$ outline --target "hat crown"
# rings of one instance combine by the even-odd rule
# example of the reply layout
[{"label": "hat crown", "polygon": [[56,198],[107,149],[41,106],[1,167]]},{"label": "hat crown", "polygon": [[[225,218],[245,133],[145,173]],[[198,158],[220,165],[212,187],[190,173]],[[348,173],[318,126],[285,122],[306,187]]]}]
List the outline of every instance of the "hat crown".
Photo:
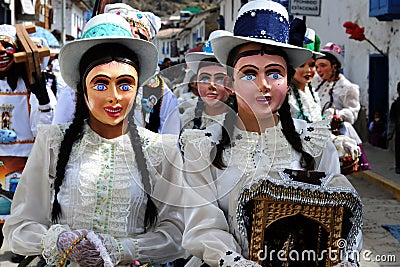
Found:
[{"label": "hat crown", "polygon": [[1,25],[0,26],[0,36],[6,36],[10,37],[14,39],[16,38],[16,29],[13,25],[3,24]]},{"label": "hat crown", "polygon": [[239,36],[263,39],[268,39],[277,42],[288,44],[289,40],[289,32],[288,11],[280,4],[272,1],[260,0],[255,0],[243,5],[239,12],[235,23],[233,32],[235,36]]},{"label": "hat crown", "polygon": [[338,54],[338,55],[342,55],[342,50],[337,44],[330,42],[326,44],[322,50],[325,51],[332,51]]},{"label": "hat crown", "polygon": [[308,49],[314,52],[319,52],[320,50],[320,40],[313,29],[309,28],[307,28],[306,31],[304,38],[303,45],[303,47]]},{"label": "hat crown", "polygon": [[209,39],[205,42],[203,46],[202,51],[206,53],[213,53],[212,47],[211,44],[211,40],[222,36],[231,35],[231,33],[224,30],[216,30],[212,32],[211,32],[209,36]]},{"label": "hat crown", "polygon": [[125,19],[120,16],[114,14],[108,13],[104,13],[96,16],[89,20],[84,29],[82,35],[82,39],[94,38],[99,37],[133,37],[130,27],[129,23]]},{"label": "hat crown", "polygon": [[122,16],[126,19],[134,21],[137,25],[143,27],[148,33],[152,40],[161,28],[161,19],[152,12],[143,12],[130,6],[130,5],[123,3],[114,3],[112,4],[107,4],[105,7],[104,13],[111,13]]}]

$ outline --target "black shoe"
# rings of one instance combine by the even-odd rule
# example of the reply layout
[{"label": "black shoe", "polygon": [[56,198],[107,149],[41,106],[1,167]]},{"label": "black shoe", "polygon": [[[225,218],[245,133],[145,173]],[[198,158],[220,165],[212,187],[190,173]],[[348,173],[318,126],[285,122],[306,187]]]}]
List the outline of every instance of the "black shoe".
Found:
[{"label": "black shoe", "polygon": [[396,168],[396,170],[395,170],[397,174],[400,174],[400,168]]},{"label": "black shoe", "polygon": [[25,260],[25,256],[13,253],[12,252],[11,261],[11,262],[16,263],[20,263],[24,258]]}]

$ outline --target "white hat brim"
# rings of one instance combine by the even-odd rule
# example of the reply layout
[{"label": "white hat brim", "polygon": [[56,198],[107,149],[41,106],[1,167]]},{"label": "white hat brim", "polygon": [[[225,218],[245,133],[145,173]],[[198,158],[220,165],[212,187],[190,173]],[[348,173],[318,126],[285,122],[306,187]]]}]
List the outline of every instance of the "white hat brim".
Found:
[{"label": "white hat brim", "polygon": [[197,74],[200,62],[205,59],[210,58],[215,58],[215,56],[213,53],[201,52],[193,52],[186,54],[185,59],[186,63],[191,70],[196,74]]},{"label": "white hat brim", "polygon": [[226,65],[229,54],[231,50],[237,46],[247,43],[257,43],[269,45],[281,48],[288,56],[288,63],[294,67],[297,67],[305,63],[308,59],[312,57],[312,53],[310,50],[292,45],[278,42],[267,39],[263,39],[247,37],[239,36],[223,36],[215,38],[211,42],[212,48],[215,56],[221,64]]},{"label": "white hat brim", "polygon": [[321,53],[325,53],[329,54],[333,56],[340,62],[341,66],[342,69],[344,66],[344,58],[336,52],[335,52],[331,50],[325,50],[324,49],[320,50]]},{"label": "white hat brim", "polygon": [[120,44],[125,46],[137,55],[139,62],[139,84],[145,84],[149,78],[151,78],[155,73],[157,67],[158,55],[156,47],[151,43],[147,41],[130,37],[113,37],[107,36],[106,38],[102,37],[83,39],[70,42],[63,46],[60,52],[59,57],[61,75],[68,86],[76,90],[80,80],[79,66],[82,56],[91,48],[99,44],[110,43]]},{"label": "white hat brim", "polygon": [[325,54],[319,52],[313,51],[311,50],[312,53],[315,58],[317,59],[325,56]]}]

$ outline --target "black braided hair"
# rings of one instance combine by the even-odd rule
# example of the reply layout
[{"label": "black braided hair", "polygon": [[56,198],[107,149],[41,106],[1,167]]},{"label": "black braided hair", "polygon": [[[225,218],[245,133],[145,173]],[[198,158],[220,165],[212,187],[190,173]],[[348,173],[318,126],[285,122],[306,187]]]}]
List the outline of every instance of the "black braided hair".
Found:
[{"label": "black braided hair", "polygon": [[[314,160],[312,156],[303,150],[302,144],[299,133],[295,129],[293,118],[291,117],[290,106],[288,100],[288,93],[278,112],[280,116],[282,131],[287,140],[297,152],[301,153],[302,159],[301,166],[309,170],[314,167]],[[221,170],[226,167],[222,159],[222,155],[225,148],[230,146],[231,142],[230,136],[232,136],[234,127],[237,117],[237,102],[236,95],[233,95],[234,100],[231,107],[234,112],[229,112],[225,118],[224,125],[222,132],[222,137],[219,143],[216,147],[215,157],[213,161],[213,165]],[[234,65],[237,61],[237,57],[238,52],[243,45],[239,45],[231,50],[226,64],[232,68],[228,68],[228,75],[233,76],[233,69]],[[287,82],[290,84],[294,75],[295,70],[292,66],[288,64]],[[276,52],[284,58],[287,63],[288,61],[288,57],[279,47]],[[263,46],[260,51],[265,51]]]},{"label": "black braided hair", "polygon": [[278,111],[282,127],[282,131],[287,140],[291,145],[297,152],[301,153],[302,157],[301,166],[309,170],[313,169],[315,164],[313,157],[308,153],[304,151],[300,137],[300,135],[295,128],[293,119],[291,115],[289,102],[288,101],[288,94],[282,104],[282,105]]},{"label": "black braided hair", "polygon": [[89,116],[89,112],[85,102],[85,98],[83,90],[81,85],[79,83],[78,87],[76,108],[75,109],[75,116],[71,124],[67,130],[61,143],[58,158],[56,169],[56,178],[54,182],[54,188],[55,192],[53,205],[52,210],[52,222],[57,223],[62,214],[61,207],[58,201],[57,196],[59,192],[65,176],[65,171],[73,145],[76,141],[81,139],[83,135],[84,122]]},{"label": "black braided hair", "polygon": [[[113,44],[104,43],[95,46],[89,49],[82,57],[80,63],[80,75],[81,79],[79,84],[77,84],[77,102],[74,120],[66,131],[63,141],[61,142],[56,169],[56,178],[54,184],[55,193],[52,211],[52,223],[58,222],[62,214],[61,207],[58,201],[57,196],[59,192],[65,176],[65,169],[68,163],[73,144],[82,138],[85,120],[89,118],[89,111],[86,105],[85,98],[87,89],[85,83],[86,77],[90,70],[97,65],[104,64],[114,61],[121,62],[129,64],[139,70],[139,63],[136,54],[126,47],[119,44]],[[149,189],[149,175],[136,126],[133,121],[133,108],[129,116],[129,134],[142,179],[145,189]],[[145,227],[149,226],[155,223],[157,219],[157,209],[154,203],[149,196],[150,191],[146,191],[148,199],[145,216]]]},{"label": "black braided hair", "polygon": [[193,122],[194,122],[193,127],[193,129],[199,129],[201,128],[202,120],[202,116],[205,106],[205,104],[203,100],[199,95],[198,97],[198,101],[197,101],[194,113],[194,117]]},{"label": "black braided hair", "polygon": [[155,224],[157,220],[158,214],[157,208],[155,204],[151,198],[149,194],[151,192],[150,179],[150,175],[147,166],[146,159],[143,152],[142,147],[142,142],[138,132],[136,124],[134,122],[134,107],[128,116],[129,125],[128,126],[129,137],[135,154],[135,158],[137,162],[142,178],[142,180],[147,197],[147,204],[145,214],[144,223],[147,228]]},{"label": "black braided hair", "polygon": [[226,164],[223,161],[223,151],[231,145],[231,138],[233,134],[234,126],[237,120],[238,116],[237,114],[238,110],[237,100],[236,95],[232,95],[234,96],[229,96],[228,101],[226,102],[229,108],[224,120],[221,139],[212,152],[212,154],[215,153],[215,157],[213,159],[213,165],[218,168],[222,169],[226,168]]},{"label": "black braided hair", "polygon": [[317,103],[317,101],[315,97],[314,92],[312,89],[312,85],[313,84],[309,83],[307,84],[311,94],[315,103]]}]

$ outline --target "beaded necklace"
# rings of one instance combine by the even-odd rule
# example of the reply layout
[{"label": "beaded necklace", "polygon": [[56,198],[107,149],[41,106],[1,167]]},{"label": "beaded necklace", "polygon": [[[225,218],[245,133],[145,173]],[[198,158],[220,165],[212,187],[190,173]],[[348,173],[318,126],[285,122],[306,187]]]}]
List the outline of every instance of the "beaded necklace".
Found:
[{"label": "beaded necklace", "polygon": [[[311,121],[306,114],[305,116],[302,100],[301,102],[301,97],[299,92],[296,86],[292,85],[291,88],[293,92],[296,99],[297,103],[299,107],[300,113],[301,118],[309,123],[311,122]],[[314,95],[312,94],[314,101],[315,101]]]}]

